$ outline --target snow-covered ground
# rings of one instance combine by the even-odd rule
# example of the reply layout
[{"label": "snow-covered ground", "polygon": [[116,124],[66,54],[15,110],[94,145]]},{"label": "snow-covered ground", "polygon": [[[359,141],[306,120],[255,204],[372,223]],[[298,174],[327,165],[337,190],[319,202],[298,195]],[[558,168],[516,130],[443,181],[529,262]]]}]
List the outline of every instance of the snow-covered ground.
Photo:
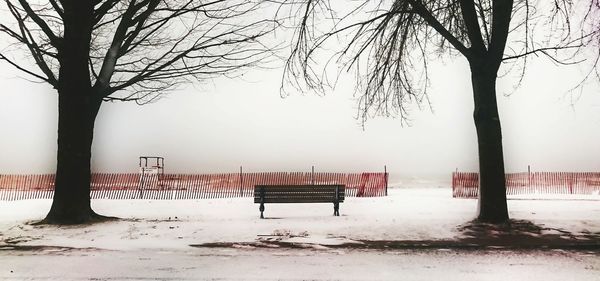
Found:
[{"label": "snow-covered ground", "polygon": [[353,250],[277,249],[204,249],[190,248],[186,250],[163,249],[159,250],[112,251],[92,249],[68,250],[49,249],[35,252],[13,252],[11,256],[0,254],[0,280],[29,280],[52,281],[75,280],[247,280],[261,281],[266,280],[397,280],[492,281],[520,280],[535,281],[597,281],[600,274],[600,259],[597,254],[580,252],[550,251],[488,251],[412,250],[375,251]]},{"label": "snow-covered ground", "polygon": [[[332,204],[266,204],[265,219],[259,219],[258,204],[254,204],[252,198],[214,199],[165,201],[153,200],[93,200],[93,208],[101,214],[124,218],[120,220],[84,226],[34,226],[29,223],[43,218],[51,204],[51,200],[0,201],[0,245],[36,245],[117,250],[156,248],[187,248],[191,244],[223,242],[250,242],[274,240],[308,244],[331,245],[357,242],[361,240],[451,240],[463,236],[458,227],[475,218],[477,200],[452,198],[450,188],[390,188],[388,197],[366,198],[348,198],[340,207],[341,217],[334,217]],[[550,232],[563,230],[574,235],[589,233],[600,233],[600,195],[568,200],[508,200],[510,216],[515,219],[529,220]]]},{"label": "snow-covered ground", "polygon": [[[481,248],[469,249],[437,247],[429,248],[385,248],[353,247],[347,245],[365,245],[366,241],[455,241],[459,244],[466,235],[463,226],[475,217],[477,201],[472,199],[453,199],[448,185],[424,181],[403,183],[403,188],[390,188],[388,197],[370,198],[348,198],[340,207],[341,217],[334,217],[332,204],[266,204],[265,219],[259,219],[258,205],[249,198],[162,201],[156,200],[93,200],[93,208],[99,213],[123,219],[83,226],[34,226],[29,223],[42,219],[50,207],[51,200],[0,201],[0,279],[5,280],[396,280],[600,280],[600,254],[597,247],[575,250],[501,249]],[[573,240],[589,235],[597,246],[600,235],[600,196],[587,196],[582,198],[561,197],[550,200],[509,199],[510,216],[515,219],[528,220],[543,230],[532,236],[556,235]]]}]

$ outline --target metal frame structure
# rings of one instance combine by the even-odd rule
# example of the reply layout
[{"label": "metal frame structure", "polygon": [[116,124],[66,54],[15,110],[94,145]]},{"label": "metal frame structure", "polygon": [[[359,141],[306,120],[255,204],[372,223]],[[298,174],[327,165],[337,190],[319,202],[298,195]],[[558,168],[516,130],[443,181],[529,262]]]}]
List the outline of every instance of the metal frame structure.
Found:
[{"label": "metal frame structure", "polygon": [[[146,171],[157,170],[158,175],[163,175],[164,173],[164,157],[154,156],[140,156],[139,158],[139,162],[140,172],[144,174]],[[154,160],[156,164],[152,166],[148,166],[148,162],[150,159],[150,161]],[[142,163],[143,161],[144,165],[142,167]]]}]

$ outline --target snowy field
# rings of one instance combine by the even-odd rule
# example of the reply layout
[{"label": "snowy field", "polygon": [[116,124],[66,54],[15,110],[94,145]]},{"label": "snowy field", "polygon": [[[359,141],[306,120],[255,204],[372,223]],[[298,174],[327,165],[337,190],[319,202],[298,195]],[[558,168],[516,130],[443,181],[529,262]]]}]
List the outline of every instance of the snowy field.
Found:
[{"label": "snowy field", "polygon": [[[543,280],[600,280],[600,256],[596,249],[580,252],[544,251],[540,254],[504,252],[445,250],[378,250],[339,248],[334,246],[360,244],[364,241],[456,241],[465,235],[459,228],[475,217],[477,201],[472,199],[453,199],[449,187],[390,188],[388,197],[366,198],[348,198],[340,206],[341,217],[334,217],[332,204],[266,204],[265,219],[259,219],[258,205],[250,198],[163,201],[155,200],[93,200],[93,208],[99,213],[123,219],[86,226],[34,226],[29,223],[43,218],[51,204],[51,200],[0,201],[0,279],[19,279],[30,276],[32,280],[60,278],[83,280],[94,277],[100,280],[143,279],[159,280],[202,279],[242,280],[247,279],[326,280],[335,279],[358,280],[400,280],[394,272],[403,268],[411,272],[412,280],[428,280],[418,273],[419,269],[439,265],[429,274],[443,276],[445,272],[454,272],[457,280],[465,274],[479,280],[498,280],[500,267],[516,262],[514,274],[545,273],[548,277]],[[600,233],[600,195],[581,197],[560,197],[543,200],[516,199],[508,201],[511,218],[530,221],[543,228],[541,234],[559,234],[573,238]],[[88,269],[83,272],[75,271],[66,276],[48,274],[40,265],[48,262],[58,269],[73,265]],[[372,275],[366,271],[359,275],[353,266],[393,272]],[[552,262],[563,264],[573,273],[552,273]],[[480,265],[480,269],[457,268],[454,264],[462,262]],[[336,276],[317,274],[333,266],[341,274]],[[280,248],[271,241],[291,243],[301,248]],[[294,273],[295,267],[301,265],[311,269],[310,274]],[[206,243],[229,245],[218,248],[192,247]],[[266,276],[259,275],[268,267],[275,267]],[[397,260],[399,267],[390,267]],[[244,272],[259,276],[244,276]]]},{"label": "snowy field", "polygon": [[[289,239],[318,244],[335,244],[358,240],[429,240],[452,239],[461,235],[457,227],[475,218],[477,201],[472,199],[456,199],[451,197],[451,190],[447,188],[390,188],[388,197],[362,198],[348,198],[340,206],[341,217],[334,217],[332,204],[266,204],[265,219],[259,219],[258,204],[254,204],[252,198],[214,199],[165,201],[155,200],[93,200],[93,208],[101,214],[123,218],[123,220],[87,226],[32,226],[27,223],[42,219],[49,209],[51,200],[0,201],[0,238],[4,243],[9,242],[25,245],[46,245],[81,248],[88,247],[116,250],[136,248],[186,248],[190,244],[218,242],[250,242],[275,236],[279,239]],[[508,200],[511,218],[528,220],[547,228],[564,230],[573,233],[600,233],[600,196],[589,196],[585,199],[580,197],[569,200]]]}]

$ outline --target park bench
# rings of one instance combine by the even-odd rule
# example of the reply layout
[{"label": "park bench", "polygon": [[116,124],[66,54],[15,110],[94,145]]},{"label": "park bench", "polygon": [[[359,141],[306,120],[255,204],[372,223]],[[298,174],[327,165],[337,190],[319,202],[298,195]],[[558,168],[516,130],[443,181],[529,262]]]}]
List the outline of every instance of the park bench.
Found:
[{"label": "park bench", "polygon": [[264,204],[269,203],[334,203],[334,216],[339,216],[339,203],[344,202],[345,192],[345,185],[256,185],[254,189],[254,203],[260,203],[259,209],[261,213],[261,218],[264,218],[263,213],[265,209]]}]

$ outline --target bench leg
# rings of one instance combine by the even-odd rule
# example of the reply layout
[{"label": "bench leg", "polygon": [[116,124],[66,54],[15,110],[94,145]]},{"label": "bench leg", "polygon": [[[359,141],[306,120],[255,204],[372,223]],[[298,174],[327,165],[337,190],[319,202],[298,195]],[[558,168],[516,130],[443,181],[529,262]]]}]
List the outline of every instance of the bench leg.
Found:
[{"label": "bench leg", "polygon": [[263,219],[264,219],[263,213],[265,209],[264,204],[265,203],[260,203],[259,211],[261,212],[260,218]]},{"label": "bench leg", "polygon": [[339,202],[334,202],[334,216],[339,216]]}]

